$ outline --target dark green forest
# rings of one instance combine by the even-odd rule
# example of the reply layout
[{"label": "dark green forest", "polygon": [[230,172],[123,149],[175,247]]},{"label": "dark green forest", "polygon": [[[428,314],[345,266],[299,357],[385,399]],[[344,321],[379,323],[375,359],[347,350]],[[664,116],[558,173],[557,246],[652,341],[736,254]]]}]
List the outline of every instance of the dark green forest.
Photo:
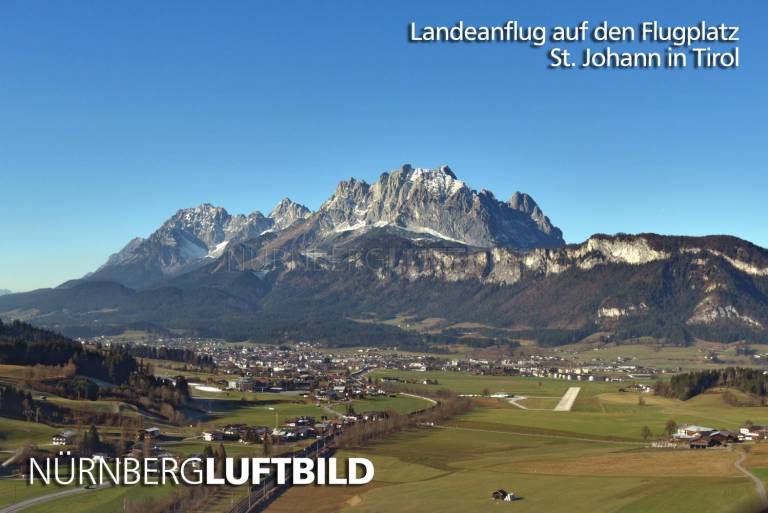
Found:
[{"label": "dark green forest", "polygon": [[686,400],[696,396],[712,388],[719,387],[726,387],[735,388],[745,393],[764,398],[768,393],[768,376],[764,375],[762,370],[757,369],[733,367],[723,369],[703,370],[674,375],[668,382],[658,382],[655,387],[656,394],[668,397]]}]

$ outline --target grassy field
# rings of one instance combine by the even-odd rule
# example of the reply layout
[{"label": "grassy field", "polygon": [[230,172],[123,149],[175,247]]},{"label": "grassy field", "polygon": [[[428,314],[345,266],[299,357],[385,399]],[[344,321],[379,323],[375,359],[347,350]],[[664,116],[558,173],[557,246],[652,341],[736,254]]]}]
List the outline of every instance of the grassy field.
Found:
[{"label": "grassy field", "polygon": [[138,501],[162,496],[171,492],[172,486],[146,486],[112,487],[90,491],[68,497],[58,499],[25,509],[24,513],[58,513],[65,512],[88,513],[106,513],[123,511],[123,507],[125,500]]},{"label": "grassy field", "polygon": [[12,504],[39,496],[57,492],[66,488],[54,485],[47,486],[37,483],[30,486],[26,480],[14,479],[4,479],[0,481],[0,508]]},{"label": "grassy field", "polygon": [[716,428],[736,430],[748,419],[757,424],[768,424],[768,407],[736,407],[725,404],[720,393],[707,393],[686,401],[662,398],[644,394],[645,405],[639,405],[637,394],[607,393],[577,398],[573,411],[567,412],[523,410],[508,404],[503,400],[484,401],[485,406],[449,423],[459,427],[530,433],[540,433],[576,436],[580,437],[640,441],[642,426],[648,426],[656,437],[663,433],[666,422],[672,418],[677,424],[690,423]]},{"label": "grassy field", "polygon": [[16,365],[12,365],[2,364],[0,367],[0,377],[5,381],[12,382],[17,382],[26,379],[30,372],[30,368],[26,366]]},{"label": "grassy field", "polygon": [[[350,401],[353,407],[355,412],[360,413],[371,411],[387,411],[392,410],[401,414],[413,412],[424,408],[430,406],[430,403],[417,397],[401,396],[392,397],[387,396],[360,400],[356,400]],[[342,414],[346,414],[348,402],[335,404],[332,409]]]},{"label": "grassy field", "polygon": [[527,408],[536,410],[540,409],[545,410],[552,410],[558,403],[560,399],[556,397],[526,397],[528,398],[519,401],[519,404]]},{"label": "grassy field", "polygon": [[[551,408],[568,386],[583,386],[572,412],[524,410],[510,405],[505,399],[476,399],[477,408],[434,429],[423,429],[400,433],[364,449],[338,453],[338,457],[354,455],[372,458],[377,473],[372,484],[361,487],[295,487],[268,509],[272,513],[302,510],[312,513],[372,513],[438,511],[445,512],[485,511],[489,508],[509,508],[519,512],[608,513],[743,513],[757,510],[759,502],[752,482],[734,467],[739,453],[728,449],[693,450],[651,449],[642,437],[641,428],[648,425],[656,437],[661,435],[668,420],[737,430],[748,418],[757,424],[768,424],[768,407],[732,407],[723,400],[722,391],[715,390],[685,402],[643,394],[644,404],[639,403],[637,394],[617,392],[618,385],[515,378],[471,376],[465,374],[398,372],[383,371],[376,374],[437,379],[441,386],[465,393],[479,393],[484,388],[532,397],[522,403]],[[768,443],[741,447],[749,451],[746,465],[768,480]],[[512,503],[495,503],[489,496],[498,487],[515,492],[523,498]]]},{"label": "grassy field", "polygon": [[[733,366],[753,366],[752,361],[748,357],[736,355],[736,349],[732,345],[701,341],[686,347],[664,346],[657,346],[647,339],[644,343],[632,343],[617,345],[605,345],[599,347],[595,344],[583,343],[568,346],[567,351],[578,357],[581,361],[588,363],[593,359],[598,358],[605,362],[610,362],[620,357],[626,361],[636,364],[665,369],[697,369],[722,367],[726,365]],[[711,352],[715,352],[722,363],[715,363],[705,357]]]},{"label": "grassy field", "polygon": [[[364,487],[339,487],[320,490],[308,487],[295,487],[268,509],[272,513],[280,513],[301,510],[316,513],[336,511],[373,513],[438,511],[447,512],[485,511],[490,507],[508,508],[523,512],[580,513],[620,512],[626,513],[666,512],[673,513],[728,512],[739,513],[751,510],[757,503],[752,483],[738,474],[732,465],[737,456],[729,451],[679,451],[646,449],[630,445],[603,443],[582,443],[577,441],[536,437],[503,436],[492,432],[432,429],[401,433],[366,450],[341,453],[337,457],[354,455],[372,458],[376,469],[375,482]],[[511,504],[491,501],[490,494],[499,487],[515,492],[523,498]]]},{"label": "grassy field", "polygon": [[581,394],[589,396],[607,392],[614,392],[626,384],[597,382],[577,382],[544,378],[501,376],[484,376],[474,375],[462,372],[432,371],[424,372],[391,370],[374,370],[370,375],[375,379],[383,376],[398,378],[404,380],[421,380],[430,379],[439,381],[437,385],[403,384],[408,387],[423,390],[438,390],[442,388],[449,389],[460,394],[481,394],[486,390],[491,393],[502,392],[516,395],[561,397],[570,386],[578,386],[582,387]]},{"label": "grassy field", "polygon": [[[684,402],[645,394],[641,405],[638,394],[617,391],[626,384],[585,382],[519,377],[477,376],[461,373],[376,370],[371,377],[391,376],[406,380],[436,379],[440,385],[404,384],[411,389],[433,391],[444,388],[463,394],[503,392],[528,397],[520,403],[532,409],[524,410],[509,404],[505,399],[474,399],[477,408],[434,429],[418,429],[400,433],[360,450],[339,452],[338,457],[357,455],[372,458],[377,472],[373,483],[362,487],[295,487],[269,507],[269,513],[292,512],[399,513],[433,511],[445,513],[507,508],[522,512],[615,513],[742,513],[751,511],[758,503],[753,484],[733,467],[738,455],[734,451],[717,449],[704,451],[650,449],[642,438],[641,428],[648,425],[655,437],[661,435],[667,420],[735,430],[748,419],[757,424],[768,424],[768,407],[732,407],[723,400],[722,391],[714,390]],[[193,391],[199,405],[210,412],[198,427],[162,427],[180,439],[198,435],[202,429],[233,423],[270,426],[301,415],[331,416],[325,409],[294,395]],[[81,513],[120,511],[127,496],[132,502],[169,493],[170,487],[134,487],[97,490],[25,510],[34,513],[69,511]],[[0,450],[13,450],[27,440],[44,446],[59,429],[39,424],[0,418]],[[356,412],[390,410],[409,412],[425,407],[427,402],[413,397],[387,397],[351,402]],[[0,506],[52,491],[52,487],[28,487],[20,481],[0,481]],[[768,444],[750,445],[746,466],[768,481]],[[123,412],[125,405],[112,401],[70,401],[50,396],[53,401],[78,409],[89,408]],[[198,439],[167,443],[168,450],[181,456],[202,453],[206,444]],[[551,411],[565,391],[573,385],[582,388],[571,412]],[[236,457],[261,456],[262,446],[226,443],[227,455]],[[523,499],[512,503],[495,503],[489,496],[497,487],[517,492]],[[240,492],[235,488],[217,496],[208,511],[220,513]],[[677,361],[700,355],[686,348]],[[645,349],[621,347],[614,350],[628,357],[628,351]],[[346,403],[333,405],[335,412],[346,413]],[[22,371],[2,368],[11,379]],[[276,452],[292,452],[293,446],[275,447]],[[584,348],[584,359],[593,354]],[[652,353],[635,356],[651,359]]]},{"label": "grassy field", "polygon": [[285,401],[256,405],[242,402],[237,398],[206,399],[203,403],[210,416],[205,425],[217,425],[233,423],[246,423],[252,425],[274,426],[276,422],[280,425],[289,419],[304,415],[314,416],[319,419],[324,415],[330,415],[323,408],[304,402],[293,402]]},{"label": "grassy field", "polygon": [[0,450],[11,451],[17,449],[26,442],[41,445],[50,443],[50,438],[60,430],[43,424],[0,417]]}]

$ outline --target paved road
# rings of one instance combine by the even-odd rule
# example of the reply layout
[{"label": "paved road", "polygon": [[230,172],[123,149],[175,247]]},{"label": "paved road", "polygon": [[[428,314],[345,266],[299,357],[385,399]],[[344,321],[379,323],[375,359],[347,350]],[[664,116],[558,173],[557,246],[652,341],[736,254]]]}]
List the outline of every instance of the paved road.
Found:
[{"label": "paved road", "polygon": [[344,416],[340,413],[332,409],[330,405],[324,404],[322,407],[324,411],[325,411],[331,415],[337,417],[342,417]]},{"label": "paved road", "polygon": [[5,507],[0,509],[0,513],[15,513],[36,505],[52,501],[60,498],[83,493],[95,491],[96,490],[110,485],[106,484],[87,489],[84,487],[79,487],[65,490],[25,500]]},{"label": "paved road", "polygon": [[437,405],[437,401],[433,399],[423,396],[407,393],[402,393],[402,391],[399,395],[417,398],[424,400],[428,402],[433,405]]},{"label": "paved road", "polygon": [[751,479],[755,484],[756,492],[760,498],[763,509],[768,507],[768,494],[763,480],[753,474],[742,465],[747,456],[746,452],[741,452],[740,456],[734,464],[737,469]]},{"label": "paved road", "polygon": [[562,397],[558,404],[555,406],[554,411],[570,411],[580,391],[580,387],[570,387],[565,393]]},{"label": "paved road", "polygon": [[[400,393],[399,395],[417,398],[421,399],[428,402],[432,405],[436,405],[438,403],[433,399],[418,395],[406,393]],[[344,415],[332,409],[330,405],[325,404],[321,407],[328,413],[337,417],[344,417]]]},{"label": "paved road", "polygon": [[516,396],[506,399],[510,404],[517,407],[521,409],[532,411],[552,411],[552,409],[544,408],[530,408],[524,405],[519,403],[518,401],[522,401],[527,399],[532,398],[553,399],[549,396]]},{"label": "paved road", "polygon": [[529,397],[523,396],[516,396],[508,399],[509,404],[511,404],[521,409],[528,410],[529,408],[523,405],[518,403],[518,401],[521,401],[526,399]]}]

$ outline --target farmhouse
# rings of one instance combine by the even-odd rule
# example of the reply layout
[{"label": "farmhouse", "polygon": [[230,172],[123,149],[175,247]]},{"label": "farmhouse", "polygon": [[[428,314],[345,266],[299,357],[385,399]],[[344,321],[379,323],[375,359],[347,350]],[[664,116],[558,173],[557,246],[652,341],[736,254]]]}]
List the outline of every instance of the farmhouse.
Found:
[{"label": "farmhouse", "polygon": [[716,439],[711,438],[708,436],[694,440],[690,441],[689,446],[692,449],[700,449],[718,446],[722,444]]},{"label": "farmhouse", "polygon": [[243,377],[236,379],[232,380],[228,380],[227,385],[229,389],[240,391],[250,391],[254,390],[254,380],[250,377]]},{"label": "farmhouse", "polygon": [[513,501],[516,497],[514,492],[508,492],[504,489],[495,490],[491,495],[494,500]]},{"label": "farmhouse", "polygon": [[155,439],[160,437],[161,433],[160,429],[156,427],[151,427],[149,428],[143,429],[139,431],[139,438],[143,439],[144,438]]},{"label": "farmhouse", "polygon": [[768,426],[758,425],[746,425],[741,427],[738,434],[738,438],[741,440],[746,441],[762,440],[768,438]]},{"label": "farmhouse", "polygon": [[673,438],[683,441],[695,440],[706,436],[717,430],[711,428],[695,425],[684,424],[678,428],[677,432],[673,436]]},{"label": "farmhouse", "polygon": [[239,437],[242,432],[247,428],[247,424],[239,423],[237,424],[227,424],[221,429],[222,433],[231,437]]},{"label": "farmhouse", "polygon": [[77,432],[72,430],[68,430],[57,434],[52,437],[52,444],[58,446],[67,445],[71,445],[74,439],[77,435]]},{"label": "farmhouse", "polygon": [[262,426],[255,426],[251,427],[247,427],[240,432],[239,440],[238,441],[245,444],[258,441],[263,441],[267,437],[270,430],[269,428]]},{"label": "farmhouse", "polygon": [[208,442],[215,441],[223,440],[224,434],[220,431],[214,430],[212,431],[204,431],[202,434],[203,440]]},{"label": "farmhouse", "polygon": [[718,430],[703,434],[697,438],[689,440],[689,447],[693,449],[716,447],[727,445],[729,443],[738,441],[738,438],[736,434],[725,430]]}]

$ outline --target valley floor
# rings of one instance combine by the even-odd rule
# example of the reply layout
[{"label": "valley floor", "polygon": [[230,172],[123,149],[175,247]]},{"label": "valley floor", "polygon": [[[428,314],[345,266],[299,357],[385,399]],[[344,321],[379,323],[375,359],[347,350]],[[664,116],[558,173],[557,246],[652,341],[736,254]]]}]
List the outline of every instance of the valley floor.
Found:
[{"label": "valley floor", "polygon": [[[756,424],[768,424],[768,407],[731,406],[724,401],[722,391],[716,390],[685,401],[638,394],[618,392],[620,384],[581,382],[570,411],[553,411],[573,382],[532,378],[476,376],[459,373],[412,373],[401,371],[374,371],[372,378],[389,375],[406,379],[435,378],[440,385],[406,385],[416,393],[433,388],[449,388],[463,394],[480,394],[485,390],[527,397],[514,406],[505,398],[475,398],[476,409],[437,426],[411,429],[361,449],[337,452],[337,457],[362,456],[373,460],[376,473],[373,483],[363,486],[295,486],[268,507],[268,513],[333,513],[401,513],[486,511],[488,507],[509,508],[519,512],[576,513],[751,513],[760,509],[761,499],[754,479],[768,481],[768,444],[737,444],[726,449],[650,449],[650,441],[662,437],[667,420],[735,430],[749,419]],[[166,449],[183,456],[202,452],[206,444],[198,438],[201,429],[234,422],[269,425],[303,414],[329,414],[327,410],[293,396],[277,394],[197,393],[197,399],[210,415],[194,428],[163,426]],[[170,493],[169,487],[133,487],[96,490],[23,509],[30,513],[69,511],[80,513],[105,513],[122,511],[126,502],[131,504]],[[45,447],[56,428],[18,420],[0,419],[0,450],[11,451],[27,439]],[[350,403],[356,411],[391,409],[406,412],[425,407],[426,402],[414,396],[386,397]],[[57,490],[29,487],[21,481],[0,480],[0,508]],[[234,488],[216,495],[199,513],[222,513],[246,491]],[[260,456],[261,447],[227,442],[226,449],[229,456]],[[521,499],[510,503],[493,501],[490,493],[501,488],[516,493]],[[348,404],[338,403],[327,409],[344,414]],[[642,427],[648,426],[653,437],[643,440]],[[114,430],[104,427],[102,434],[115,437]]]},{"label": "valley floor", "polygon": [[[641,426],[649,426],[655,438],[661,437],[667,420],[695,423],[726,429],[737,429],[747,418],[756,423],[768,423],[768,408],[727,406],[717,390],[685,402],[644,395],[645,404],[639,404],[637,394],[619,393],[613,385],[585,384],[569,412],[551,410],[568,387],[567,383],[519,378],[473,377],[446,374],[433,376],[444,384],[453,385],[466,393],[476,393],[489,386],[520,394],[537,392],[535,404],[546,408],[525,410],[502,399],[478,399],[478,408],[441,426],[403,432],[365,448],[337,453],[337,457],[362,456],[373,460],[377,472],[372,484],[359,487],[294,487],[267,509],[269,513],[304,511],[311,513],[400,513],[485,511],[490,507],[535,513],[748,513],[758,511],[763,502],[752,476],[760,481],[768,479],[768,447],[762,444],[739,444],[726,448],[701,450],[681,449],[654,449],[642,437]],[[514,492],[521,498],[510,503],[492,500],[491,493],[499,488]]]}]

